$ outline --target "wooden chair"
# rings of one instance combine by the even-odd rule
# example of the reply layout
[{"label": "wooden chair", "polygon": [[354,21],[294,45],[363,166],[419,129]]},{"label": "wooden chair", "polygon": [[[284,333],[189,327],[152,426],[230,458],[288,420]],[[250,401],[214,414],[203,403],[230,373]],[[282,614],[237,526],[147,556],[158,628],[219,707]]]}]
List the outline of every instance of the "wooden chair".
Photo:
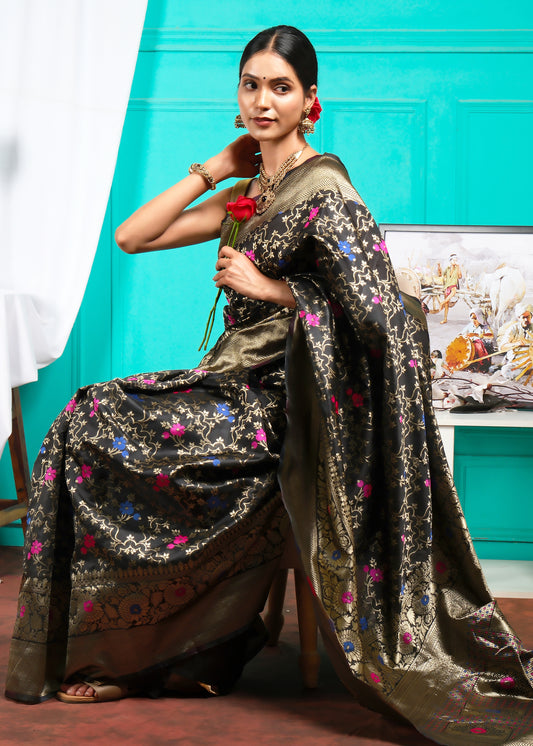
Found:
[{"label": "wooden chair", "polygon": [[300,646],[299,664],[303,682],[305,688],[313,689],[318,686],[318,679],[320,658],[317,647],[318,637],[318,631],[311,589],[308,584],[306,576],[302,568],[294,537],[291,530],[277,575],[272,584],[267,605],[267,612],[264,620],[269,636],[267,646],[276,646],[284,623],[283,608],[289,569],[293,569],[295,587]]},{"label": "wooden chair", "polygon": [[26,529],[26,519],[30,481],[21,407],[19,389],[12,389],[12,432],[9,438],[9,445],[17,497],[16,500],[0,499],[0,526],[4,526],[20,518],[24,534]]}]

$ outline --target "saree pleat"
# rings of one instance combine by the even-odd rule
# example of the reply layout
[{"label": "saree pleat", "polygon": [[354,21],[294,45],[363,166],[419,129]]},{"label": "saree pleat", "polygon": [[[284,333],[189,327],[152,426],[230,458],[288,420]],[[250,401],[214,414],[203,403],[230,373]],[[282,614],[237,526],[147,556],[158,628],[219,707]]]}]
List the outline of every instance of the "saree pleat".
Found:
[{"label": "saree pleat", "polygon": [[[148,679],[163,687],[176,674],[207,683],[217,691],[227,691],[262,640],[258,616],[283,547],[289,518],[310,584],[325,645],[342,681],[364,705],[401,715],[433,741],[443,744],[533,744],[533,655],[522,646],[490,595],[477,560],[444,454],[431,401],[427,329],[419,301],[399,293],[386,246],[371,216],[336,156],[324,155],[308,161],[287,174],[271,207],[241,225],[237,247],[269,277],[287,280],[296,301],[296,311],[243,297],[226,288],[225,332],[196,369],[143,375],[82,389],[54,424],[36,464],[24,572],[7,685],[8,696],[35,702],[55,691],[62,680],[83,672],[115,678]],[[222,225],[222,244],[232,224],[228,217]]]}]

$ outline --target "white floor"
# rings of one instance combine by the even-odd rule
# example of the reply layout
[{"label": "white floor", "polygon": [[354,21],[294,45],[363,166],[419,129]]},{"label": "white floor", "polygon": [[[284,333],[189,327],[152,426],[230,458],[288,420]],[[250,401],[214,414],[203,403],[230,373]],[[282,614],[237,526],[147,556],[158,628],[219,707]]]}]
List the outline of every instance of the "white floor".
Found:
[{"label": "white floor", "polygon": [[480,560],[486,579],[492,594],[497,597],[518,598],[533,598],[533,561],[493,560]]}]

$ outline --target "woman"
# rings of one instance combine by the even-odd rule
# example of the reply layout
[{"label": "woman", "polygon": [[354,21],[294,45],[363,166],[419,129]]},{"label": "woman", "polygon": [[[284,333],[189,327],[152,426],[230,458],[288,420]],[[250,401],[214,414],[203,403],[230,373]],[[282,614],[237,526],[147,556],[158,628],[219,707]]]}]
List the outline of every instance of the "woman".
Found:
[{"label": "woman", "polygon": [[[142,375],[81,390],[54,424],[34,473],[35,491],[26,548],[27,555],[7,686],[8,697],[36,702],[57,691],[68,701],[96,701],[141,690],[173,688],[185,679],[214,692],[228,691],[245,661],[262,645],[258,619],[287,530],[286,508],[316,600],[317,613],[328,650],[345,685],[369,706],[398,711],[437,743],[525,743],[533,716],[530,661],[498,611],[484,583],[448,471],[431,406],[424,314],[410,297],[400,298],[384,241],[338,159],[307,147],[301,133],[316,96],[316,54],[306,37],[294,28],[281,26],[262,32],[247,45],[240,64],[239,112],[248,133],[133,215],[117,231],[117,243],[132,253],[195,243],[222,233],[214,281],[227,295],[224,333],[196,370]],[[226,245],[233,220],[224,214],[229,190],[184,213],[184,208],[216,181],[254,174],[258,141],[263,168],[259,180],[239,187],[257,200],[257,212],[240,226],[237,249]],[[94,682],[97,677],[109,683],[102,691]],[[279,475],[285,508],[276,482]]]},{"label": "woman", "polygon": [[489,371],[491,363],[491,355],[494,351],[494,346],[493,342],[494,338],[493,332],[486,319],[484,310],[478,307],[473,309],[470,313],[470,322],[462,329],[461,335],[471,340],[474,350],[474,358],[472,363],[466,367],[471,370],[484,373]]}]

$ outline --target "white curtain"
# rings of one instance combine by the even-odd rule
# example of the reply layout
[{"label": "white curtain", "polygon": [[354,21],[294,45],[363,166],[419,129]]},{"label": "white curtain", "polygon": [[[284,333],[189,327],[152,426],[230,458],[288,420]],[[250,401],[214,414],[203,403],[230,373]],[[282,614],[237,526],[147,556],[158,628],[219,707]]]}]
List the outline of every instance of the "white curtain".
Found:
[{"label": "white curtain", "polygon": [[0,0],[0,454],[11,431],[11,388],[37,379],[37,371],[59,357],[64,349],[82,299],[99,238],[110,188],[148,0]]}]

